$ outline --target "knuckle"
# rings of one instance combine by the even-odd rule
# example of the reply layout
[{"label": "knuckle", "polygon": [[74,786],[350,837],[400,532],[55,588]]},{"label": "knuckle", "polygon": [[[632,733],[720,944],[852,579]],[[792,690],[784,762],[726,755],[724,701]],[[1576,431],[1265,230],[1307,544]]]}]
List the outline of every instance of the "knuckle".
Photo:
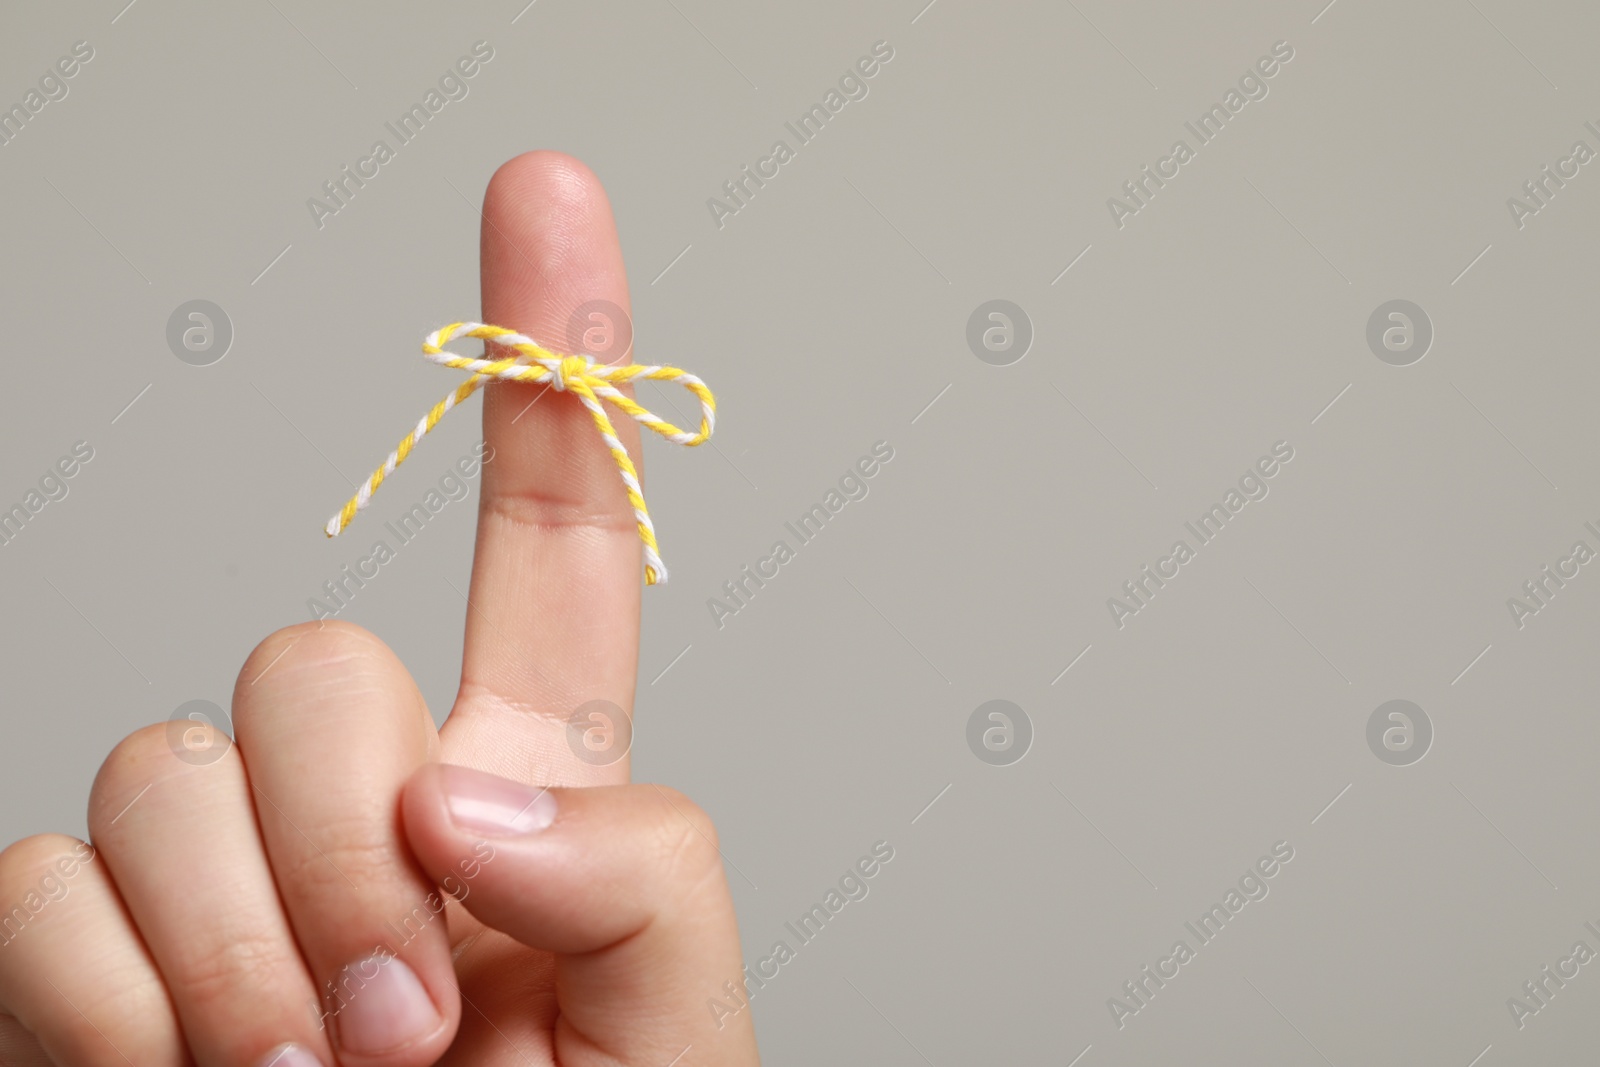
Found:
[{"label": "knuckle", "polygon": [[[267,722],[282,726],[285,715],[301,713],[318,718],[330,708],[393,708],[399,716],[414,711],[412,702],[397,698],[410,678],[388,646],[374,634],[358,626],[332,619],[299,624],[277,631],[260,643],[247,659],[236,683],[233,704],[234,723],[242,745]],[[369,700],[375,693],[384,699]]]},{"label": "knuckle", "polygon": [[0,908],[9,913],[10,905],[45,886],[47,893],[50,883],[94,853],[92,847],[79,839],[55,833],[41,833],[18,840],[0,852]]},{"label": "knuckle", "polygon": [[393,655],[377,635],[355,624],[334,619],[300,623],[278,630],[259,643],[247,659],[240,673],[239,686],[254,686],[273,676],[294,676],[308,671],[320,672],[352,662],[361,662]]},{"label": "knuckle", "polygon": [[54,922],[75,921],[59,906],[72,892],[74,879],[95,857],[95,851],[87,843],[65,835],[48,833],[30,836],[14,843],[0,853],[0,948],[7,946],[31,927]]},{"label": "knuckle", "polygon": [[159,1033],[166,1026],[176,1031],[176,1022],[168,993],[156,974],[136,966],[125,966],[107,969],[109,981],[79,1003],[86,1015],[72,1014],[79,1021],[76,1030],[81,1048],[105,1047],[106,1035],[115,1033],[148,1034],[154,1029]]},{"label": "knuckle", "polygon": [[564,489],[540,485],[517,485],[484,495],[486,512],[491,519],[508,525],[541,533],[586,538],[596,530],[634,536],[637,520],[623,498],[620,505],[610,499],[598,501],[582,488]]},{"label": "knuckle", "polygon": [[661,856],[663,867],[676,877],[692,881],[701,880],[711,869],[720,872],[722,861],[718,836],[714,822],[702,809],[681,792],[667,787],[658,787],[666,803],[662,821]]},{"label": "knuckle", "polygon": [[204,1012],[224,1006],[236,1008],[242,990],[255,990],[270,995],[284,988],[286,977],[297,975],[303,968],[282,939],[241,927],[224,936],[209,937],[201,944],[191,946],[181,961],[174,961],[168,982],[182,987],[182,997]]},{"label": "knuckle", "polygon": [[[165,780],[206,771],[208,767],[189,764],[175,757],[169,722],[144,727],[127,736],[114,747],[101,766],[90,791],[88,820],[91,836],[100,837],[143,791]],[[221,756],[222,760],[237,759],[232,746]]]},{"label": "knuckle", "polygon": [[396,884],[410,885],[410,880],[403,859],[389,840],[377,840],[372,826],[366,825],[347,829],[336,825],[325,825],[313,831],[313,850],[295,850],[291,855],[274,858],[274,871],[281,890],[309,901],[325,901],[351,895],[353,885],[363,897],[384,895]]}]

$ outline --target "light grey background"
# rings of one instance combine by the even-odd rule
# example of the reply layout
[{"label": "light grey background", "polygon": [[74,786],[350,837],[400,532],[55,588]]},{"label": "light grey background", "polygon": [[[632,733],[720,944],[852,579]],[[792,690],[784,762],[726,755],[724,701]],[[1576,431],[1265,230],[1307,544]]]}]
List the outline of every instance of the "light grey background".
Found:
[{"label": "light grey background", "polygon": [[[0,755],[0,835],[84,831],[83,800],[98,764],[118,738],[196,698],[225,703],[243,655],[271,629],[309,617],[306,603],[366,542],[323,539],[319,527],[406,426],[455,380],[416,355],[426,331],[477,312],[477,202],[496,165],[533,146],[584,158],[608,186],[631,268],[638,358],[693,368],[721,400],[716,452],[647,444],[651,504],[673,580],[646,593],[635,775],[683,787],[718,819],[750,963],[879,839],[896,858],[754,1001],[766,1063],[1568,1064],[1593,1057],[1600,976],[1591,964],[1519,1031],[1505,1002],[1600,923],[1593,666],[1600,579],[1588,566],[1519,630],[1505,601],[1600,523],[1593,292],[1600,164],[1590,164],[1519,230],[1505,202],[1600,122],[1592,5],[1475,0],[1162,3],[825,0],[779,5],[686,0],[226,5],[112,2],[10,5],[0,17],[0,102],[10,105],[80,39],[96,56],[0,155],[5,357],[0,502],[9,508],[80,438],[96,457],[0,554],[6,737]],[[391,642],[442,715],[457,676],[474,505],[452,505],[342,613]],[[318,230],[304,204],[480,38],[496,58],[346,209]],[[1270,487],[1120,630],[1105,604],[1280,439],[1295,450]],[[880,439],[896,457],[744,610],[717,629],[706,604]],[[881,39],[895,57],[798,157],[719,230],[705,204]],[[1120,1030],[1106,1005],[1279,840],[1296,850],[1270,887]],[[1106,204],[1281,39],[1295,58],[1120,230]],[[400,513],[478,439],[475,411],[450,418],[373,504],[383,519]],[[1436,330],[1431,352],[1408,368],[1381,363],[1365,343],[1368,314],[1397,297],[1420,304]],[[189,367],[166,348],[168,314],[197,297],[225,308],[237,337],[220,363]],[[991,367],[966,347],[967,316],[990,298],[1024,307],[1036,337],[1020,363]],[[1423,707],[1436,733],[1426,759],[1391,767],[1367,748],[1367,717],[1397,697]],[[1036,733],[1024,760],[992,767],[967,749],[967,717],[992,698],[1017,702]]]}]

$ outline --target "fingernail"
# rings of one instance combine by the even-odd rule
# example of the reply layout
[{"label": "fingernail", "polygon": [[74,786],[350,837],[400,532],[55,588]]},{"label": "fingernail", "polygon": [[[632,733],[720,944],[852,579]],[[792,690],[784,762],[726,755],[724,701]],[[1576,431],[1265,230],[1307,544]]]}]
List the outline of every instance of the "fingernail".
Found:
[{"label": "fingernail", "polygon": [[425,1037],[439,1028],[441,1019],[428,993],[416,975],[404,962],[389,954],[381,953],[349,965],[341,971],[336,983],[336,1035],[341,1049],[354,1055],[377,1056]]},{"label": "fingernail", "polygon": [[534,787],[465,767],[443,764],[439,770],[450,818],[460,827],[475,833],[489,835],[518,835],[535,833],[548,827],[556,816],[556,800],[548,789]]},{"label": "fingernail", "polygon": [[290,1043],[279,1046],[266,1055],[260,1062],[260,1067],[323,1067],[317,1056],[303,1046]]}]

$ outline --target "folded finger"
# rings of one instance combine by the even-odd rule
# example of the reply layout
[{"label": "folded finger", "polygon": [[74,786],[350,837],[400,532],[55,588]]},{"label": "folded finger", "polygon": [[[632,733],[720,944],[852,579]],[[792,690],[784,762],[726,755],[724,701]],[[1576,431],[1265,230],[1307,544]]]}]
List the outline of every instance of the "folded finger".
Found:
[{"label": "folded finger", "polygon": [[178,1066],[189,1062],[183,1035],[159,974],[95,850],[82,841],[57,835],[41,835],[18,841],[0,855],[0,1009],[14,1018],[16,1024],[0,1027],[0,1063],[22,1067],[53,1062],[88,1067],[124,1067],[128,1063]]},{"label": "folded finger", "polygon": [[104,763],[91,792],[89,822],[92,838],[168,990],[189,1047],[198,1063],[228,1067],[310,1067],[334,1062],[319,1020],[318,994],[284,915],[257,828],[247,778],[236,746],[217,747],[198,759],[181,758],[166,724],[145,728],[124,740]]},{"label": "folded finger", "polygon": [[412,858],[400,832],[398,804],[403,782],[438,748],[433,723],[410,675],[381,640],[355,626],[334,622],[296,626],[273,635],[256,648],[240,675],[234,701],[235,727],[254,793],[263,840],[293,930],[324,998],[325,1016],[343,1067],[416,1067],[433,1063],[449,1044],[460,1015],[443,898]]}]

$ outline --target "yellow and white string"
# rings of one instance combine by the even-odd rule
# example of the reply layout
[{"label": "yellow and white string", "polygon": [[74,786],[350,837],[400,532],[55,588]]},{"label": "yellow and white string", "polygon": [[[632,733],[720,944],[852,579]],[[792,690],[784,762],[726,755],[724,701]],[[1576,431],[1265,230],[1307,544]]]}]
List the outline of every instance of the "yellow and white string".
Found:
[{"label": "yellow and white string", "polygon": [[[601,401],[609,402],[631,418],[670,441],[692,447],[707,441],[714,430],[715,397],[700,378],[672,366],[626,364],[604,365],[588,355],[565,355],[553,352],[528,337],[503,327],[462,321],[444,327],[426,337],[422,347],[425,358],[441,366],[472,372],[470,377],[433,407],[324,528],[328,537],[335,537],[347,528],[358,511],[365,509],[375,491],[447,412],[492,380],[542,383],[555,390],[574,394],[585,407],[610,451],[623,482],[643,546],[646,584],[666,582],[668,573],[660,557],[654,529],[633,462],[617,435]],[[680,383],[698,398],[702,412],[699,431],[692,433],[668,423],[616,388],[615,383],[628,383],[640,378]],[[489,343],[516,351],[517,355],[502,359],[468,358],[446,351],[443,346],[462,336],[483,339],[487,355]]]}]

